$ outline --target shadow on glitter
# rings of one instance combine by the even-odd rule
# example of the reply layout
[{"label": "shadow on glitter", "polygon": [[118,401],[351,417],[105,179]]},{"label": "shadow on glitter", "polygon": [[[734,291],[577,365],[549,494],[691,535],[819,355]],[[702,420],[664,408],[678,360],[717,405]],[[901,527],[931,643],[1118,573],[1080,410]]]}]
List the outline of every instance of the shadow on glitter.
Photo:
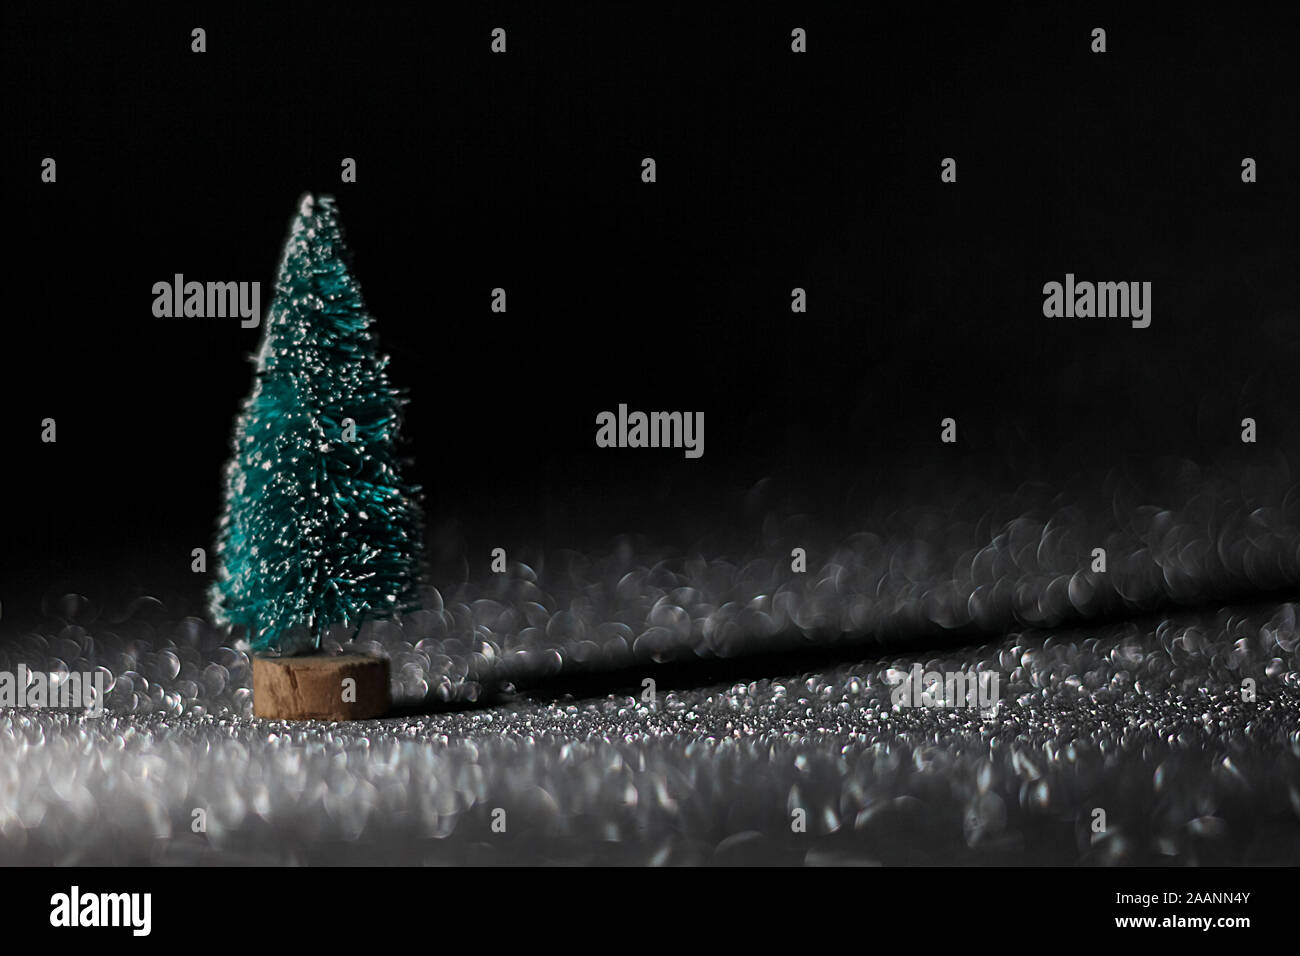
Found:
[{"label": "shadow on glitter", "polygon": [[701,658],[639,663],[615,668],[580,670],[506,680],[484,687],[475,699],[408,701],[394,705],[389,717],[409,717],[474,711],[525,701],[544,703],[619,695],[639,696],[644,678],[653,678],[657,691],[687,691],[715,685],[728,685],[818,671],[863,660],[951,653],[980,646],[1000,636],[1020,631],[1029,642],[1085,630],[1098,631],[1125,624],[1151,628],[1171,615],[1206,613],[1231,608],[1248,613],[1254,607],[1265,608],[1283,602],[1300,601],[1300,586],[1265,591],[1237,592],[1192,603],[1171,603],[1147,610],[1106,614],[1053,626],[1013,625],[995,632],[972,625],[954,629],[934,627],[914,631],[898,629],[870,635],[812,636],[787,631],[778,637],[782,647],[724,658]]}]

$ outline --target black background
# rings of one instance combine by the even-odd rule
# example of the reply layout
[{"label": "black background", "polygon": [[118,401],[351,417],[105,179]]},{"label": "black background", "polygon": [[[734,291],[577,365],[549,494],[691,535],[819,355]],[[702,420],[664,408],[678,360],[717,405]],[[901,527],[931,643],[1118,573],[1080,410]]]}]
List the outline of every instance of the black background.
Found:
[{"label": "black background", "polygon": [[[411,393],[406,432],[435,542],[435,585],[455,555],[486,559],[488,548],[579,548],[635,531],[684,546],[719,528],[741,540],[752,531],[731,504],[766,476],[781,475],[792,507],[826,511],[860,468],[883,474],[980,456],[1056,470],[1150,456],[1266,455],[1300,435],[1292,413],[1300,255],[1300,120],[1295,7],[1050,5],[702,4],[280,4],[60,5],[5,4],[3,158],[7,226],[0,588],[6,624],[36,610],[42,594],[176,583],[197,596],[189,549],[211,545],[231,424],[251,381],[250,356],[261,334],[232,320],[154,319],[152,284],[163,279],[261,281],[265,308],[296,199],[306,189],[334,193],[394,380]],[[690,462],[675,450],[597,450],[594,417],[623,401],[634,409],[706,412],[705,457]],[[1041,286],[1070,272],[1082,279],[1152,281],[1153,326],[1137,331],[1120,319],[1044,319]],[[1260,449],[1239,445],[1241,416],[1260,421]],[[939,418],[959,419],[960,444],[938,447]],[[489,312],[492,287],[508,289],[508,314]],[[1107,28],[1109,53],[1089,52],[1092,27]],[[793,286],[808,289],[809,313],[790,313]],[[358,183],[339,183],[341,158],[358,160]],[[1259,183],[1240,182],[1241,157],[1258,160]],[[942,157],[958,159],[958,183],[939,182]],[[489,32],[507,28],[508,54],[492,55]],[[808,30],[808,54],[789,52],[793,27]],[[58,444],[41,444],[40,421],[58,419]],[[58,160],[58,184],[39,181],[44,156]],[[658,183],[640,182],[642,157],[657,159]],[[193,27],[207,29],[207,53],[189,52]]]}]

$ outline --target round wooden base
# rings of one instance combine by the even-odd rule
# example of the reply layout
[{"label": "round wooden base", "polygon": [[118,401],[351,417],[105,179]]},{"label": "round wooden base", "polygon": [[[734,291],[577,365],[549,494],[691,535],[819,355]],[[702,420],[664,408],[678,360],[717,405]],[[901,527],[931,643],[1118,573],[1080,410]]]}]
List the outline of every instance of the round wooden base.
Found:
[{"label": "round wooden base", "polygon": [[316,719],[337,721],[367,719],[385,715],[390,709],[389,665],[386,659],[353,654],[277,657],[253,656],[253,700],[255,717],[288,720]]}]

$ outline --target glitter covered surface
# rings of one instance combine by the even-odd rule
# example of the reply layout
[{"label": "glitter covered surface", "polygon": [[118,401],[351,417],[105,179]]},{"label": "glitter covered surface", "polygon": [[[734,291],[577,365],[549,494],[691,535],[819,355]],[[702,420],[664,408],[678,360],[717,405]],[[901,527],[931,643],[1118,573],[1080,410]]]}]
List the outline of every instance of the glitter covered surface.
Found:
[{"label": "glitter covered surface", "polygon": [[[968,521],[945,509],[901,505],[872,531],[826,547],[804,576],[788,573],[788,519],[765,521],[764,552],[734,561],[639,550],[629,538],[590,558],[571,554],[442,593],[426,587],[423,611],[365,627],[361,649],[389,656],[399,716],[351,724],[279,723],[251,718],[249,657],[228,632],[142,597],[123,609],[103,609],[74,594],[48,603],[49,623],[0,644],[0,670],[104,671],[108,713],[98,718],[46,710],[0,710],[0,860],[9,863],[902,863],[1288,863],[1300,858],[1300,642],[1295,605],[1283,598],[1145,614],[1148,605],[1283,588],[1296,579],[1297,501],[1282,469],[1256,469],[1233,480],[1199,472],[1167,506],[1116,506],[1107,514],[1027,486],[1004,501],[1018,517],[999,523],[996,507]],[[896,707],[889,690],[914,663],[933,671],[995,671],[1001,680],[997,711]],[[1112,565],[1105,575],[1080,570],[1104,525]],[[1158,500],[1115,481],[1110,500]],[[641,701],[643,676],[660,681],[653,706]],[[1255,681],[1258,700],[1242,701],[1244,679]],[[206,834],[191,831],[196,809],[206,814]],[[1090,829],[1097,808],[1106,811],[1105,833]],[[494,811],[505,810],[506,832],[493,832]]]},{"label": "glitter covered surface", "polygon": [[[726,686],[662,691],[651,707],[630,692],[583,700],[522,698],[493,707],[337,725],[269,722],[205,710],[136,674],[129,693],[171,709],[91,718],[48,712],[7,712],[0,716],[0,844],[5,862],[109,863],[566,862],[645,863],[774,862],[985,863],[1285,863],[1300,858],[1300,650],[1293,604],[1268,609],[1166,618],[1151,626],[1117,625],[1049,636],[1026,634],[933,657],[899,656]],[[915,658],[933,668],[990,667],[1004,674],[1002,705],[989,717],[975,711],[890,708],[889,682]],[[230,665],[209,665],[194,683],[205,693],[248,667],[242,659]],[[1243,704],[1238,688],[1244,676],[1259,682],[1259,700]],[[207,811],[207,834],[190,832],[195,808]],[[1097,807],[1107,811],[1106,834],[1089,831]],[[807,833],[790,832],[795,809],[806,810]],[[490,829],[495,809],[506,810],[506,833]],[[157,655],[173,671],[179,658],[164,651]]]}]

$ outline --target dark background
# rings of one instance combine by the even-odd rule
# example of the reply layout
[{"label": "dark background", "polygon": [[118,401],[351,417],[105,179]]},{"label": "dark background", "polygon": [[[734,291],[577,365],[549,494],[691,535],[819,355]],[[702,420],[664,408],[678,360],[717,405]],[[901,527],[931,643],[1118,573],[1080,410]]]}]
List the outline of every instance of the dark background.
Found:
[{"label": "dark background", "polygon": [[[846,483],[868,468],[877,478],[985,460],[1039,477],[1168,454],[1193,459],[1272,454],[1300,436],[1292,410],[1300,255],[1299,15],[1292,3],[1245,13],[1231,5],[1109,9],[1090,5],[646,4],[327,5],[314,3],[69,6],[6,3],[3,12],[3,158],[7,225],[0,590],[7,625],[37,611],[43,594],[176,586],[198,597],[189,550],[211,545],[232,421],[251,384],[250,356],[261,333],[234,320],[154,319],[151,286],[180,272],[197,281],[261,281],[265,309],[296,198],[306,190],[334,192],[394,381],[411,393],[406,432],[427,503],[437,585],[492,549],[583,548],[632,531],[684,548],[714,532],[741,542],[754,531],[740,501],[761,479],[780,475],[785,504],[833,520]],[[594,416],[623,402],[633,409],[706,412],[705,457],[688,462],[678,450],[597,450]],[[1044,319],[1041,286],[1070,272],[1080,279],[1153,282],[1153,326],[1137,331],[1122,319]],[[938,446],[939,419],[959,419],[959,445]],[[1259,447],[1239,444],[1242,416],[1259,420]],[[341,158],[357,158],[359,183],[339,183]],[[809,313],[790,313],[791,287],[808,289]],[[958,184],[939,183],[942,157],[958,159]],[[1109,53],[1089,53],[1092,27],[1107,28]],[[509,313],[489,312],[492,287],[507,288]],[[808,30],[809,53],[790,53],[792,27]],[[1242,157],[1258,160],[1259,183],[1240,183]],[[508,29],[508,54],[488,50],[493,27]],[[58,444],[41,444],[40,421],[58,419]],[[42,157],[58,160],[58,184],[40,182]],[[640,182],[642,157],[658,160],[658,183]],[[189,52],[194,26],[207,29],[207,53]]]}]

